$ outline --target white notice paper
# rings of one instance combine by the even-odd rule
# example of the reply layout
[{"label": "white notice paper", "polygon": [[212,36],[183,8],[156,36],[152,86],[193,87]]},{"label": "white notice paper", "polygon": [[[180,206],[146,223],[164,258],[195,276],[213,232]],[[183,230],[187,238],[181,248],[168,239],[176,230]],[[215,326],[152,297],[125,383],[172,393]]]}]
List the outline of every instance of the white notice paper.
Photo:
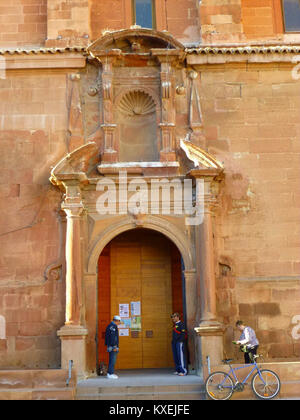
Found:
[{"label": "white notice paper", "polygon": [[141,302],[139,301],[135,302],[131,302],[131,316],[140,316],[141,314]]},{"label": "white notice paper", "polygon": [[125,336],[129,336],[129,329],[125,329],[123,328],[119,330],[119,335],[120,337]]},{"label": "white notice paper", "polygon": [[119,304],[119,316],[122,318],[129,318],[129,304]]}]

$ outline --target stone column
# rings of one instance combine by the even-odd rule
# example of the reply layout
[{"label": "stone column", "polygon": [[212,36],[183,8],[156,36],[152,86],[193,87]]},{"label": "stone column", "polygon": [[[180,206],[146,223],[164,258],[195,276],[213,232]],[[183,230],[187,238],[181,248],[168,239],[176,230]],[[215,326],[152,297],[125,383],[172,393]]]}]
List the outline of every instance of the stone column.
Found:
[{"label": "stone column", "polygon": [[187,318],[186,320],[188,332],[188,343],[190,360],[190,364],[189,368],[193,370],[196,366],[195,348],[195,344],[194,329],[196,325],[197,303],[197,274],[195,269],[190,270],[185,270],[184,273],[185,280],[186,300],[186,314]]},{"label": "stone column", "polygon": [[216,307],[216,290],[215,267],[214,249],[213,226],[213,214],[216,203],[216,198],[212,191],[213,177],[208,177],[204,179],[204,196],[203,211],[204,211],[202,223],[195,227],[195,240],[197,268],[197,299],[200,304],[198,309],[197,318],[199,325],[194,329],[197,335],[196,346],[196,351],[198,359],[198,374],[203,375],[203,368],[207,362],[207,356],[210,356],[211,366],[220,364],[223,356],[223,325],[217,320]]},{"label": "stone column", "polygon": [[88,332],[82,324],[82,308],[83,302],[82,279],[83,274],[82,267],[81,242],[80,235],[81,218],[84,208],[81,200],[80,187],[75,183],[70,182],[66,187],[66,198],[61,207],[65,212],[67,216],[66,251],[66,303],[65,324],[57,333],[61,340],[62,347],[61,350],[61,365],[63,369],[68,369],[69,360],[73,360],[77,375],[82,378],[85,374],[86,368],[86,337]]}]

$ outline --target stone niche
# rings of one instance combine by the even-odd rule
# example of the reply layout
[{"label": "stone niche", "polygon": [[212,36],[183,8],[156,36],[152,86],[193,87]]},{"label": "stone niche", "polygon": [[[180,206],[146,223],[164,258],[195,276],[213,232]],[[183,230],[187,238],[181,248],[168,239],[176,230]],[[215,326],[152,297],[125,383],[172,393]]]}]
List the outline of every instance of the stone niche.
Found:
[{"label": "stone niche", "polygon": [[94,42],[88,49],[90,59],[99,69],[98,93],[100,110],[100,126],[102,131],[103,143],[101,156],[100,171],[102,165],[112,165],[122,162],[126,163],[153,162],[176,162],[176,87],[184,66],[184,47],[169,34],[148,29],[141,28],[111,32]]},{"label": "stone niche", "polygon": [[124,162],[159,161],[159,149],[157,127],[157,118],[156,105],[152,97],[148,94],[142,91],[136,90],[131,90],[123,95],[118,105],[115,109],[115,119],[117,126],[117,131],[116,136],[119,147],[119,161]]}]

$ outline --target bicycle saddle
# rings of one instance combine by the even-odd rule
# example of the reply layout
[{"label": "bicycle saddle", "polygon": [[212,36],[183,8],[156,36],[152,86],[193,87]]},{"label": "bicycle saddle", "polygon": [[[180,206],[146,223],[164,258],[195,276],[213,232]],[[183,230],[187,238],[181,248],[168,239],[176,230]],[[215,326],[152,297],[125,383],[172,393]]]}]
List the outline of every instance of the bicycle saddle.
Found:
[{"label": "bicycle saddle", "polygon": [[233,360],[234,359],[225,359],[221,361],[223,362],[222,363],[226,364],[230,364]]}]

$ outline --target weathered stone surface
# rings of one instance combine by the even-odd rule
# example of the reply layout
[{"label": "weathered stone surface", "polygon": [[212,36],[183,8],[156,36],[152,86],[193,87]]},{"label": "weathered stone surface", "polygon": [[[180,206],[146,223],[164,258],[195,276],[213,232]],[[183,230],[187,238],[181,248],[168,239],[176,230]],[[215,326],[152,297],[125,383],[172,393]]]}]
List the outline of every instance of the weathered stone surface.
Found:
[{"label": "weathered stone surface", "polygon": [[[193,85],[184,61],[178,61],[175,67],[151,53],[148,45],[147,58],[130,53],[130,57],[109,58],[114,64],[103,79],[114,84],[114,97],[122,98],[129,88],[141,86],[156,104],[156,116],[159,123],[161,116],[166,125],[152,132],[160,139],[161,129],[174,150],[163,152],[166,161],[179,154],[179,142],[189,134],[194,142],[223,162],[226,177],[221,182],[219,206],[215,210],[213,226],[214,262],[216,277],[216,305],[218,318],[227,326],[225,351],[231,351],[232,326],[239,317],[256,329],[267,358],[299,357],[298,339],[292,337],[293,317],[300,314],[299,284],[300,268],[300,200],[299,187],[300,81],[293,76],[295,53],[283,54],[263,53],[188,54],[198,80]],[[111,125],[103,131],[104,113],[110,125],[118,117],[111,86],[102,86],[102,67],[91,60],[86,63],[83,52],[68,57],[62,52],[48,50],[43,52],[0,55],[6,65],[4,77],[0,74],[0,314],[5,318],[5,329],[0,340],[0,367],[58,368],[60,364],[60,342],[55,333],[65,322],[65,275],[64,271],[65,223],[59,212],[62,199],[61,192],[49,183],[50,169],[67,154],[92,140],[102,153],[105,139],[113,132]],[[71,1],[53,0],[47,4],[44,0],[22,0],[20,5],[0,6],[0,47],[41,46],[45,41],[48,46],[86,45],[101,36],[102,29],[128,29],[133,22],[129,1]],[[157,30],[167,29],[175,37],[174,42],[197,43],[202,38],[203,43],[275,42],[280,41],[295,42],[297,35],[284,35],[278,23],[278,10],[270,7],[279,1],[225,0],[203,0],[199,8],[194,0],[157,1]],[[96,226],[93,239],[121,219],[94,220],[82,228],[82,243],[86,257],[91,226]],[[95,211],[95,193],[90,185],[82,192],[88,211]],[[93,323],[88,340],[89,350],[94,344],[96,321],[89,308],[86,312]],[[194,111],[204,127],[196,127],[190,111]],[[88,303],[92,302],[93,289],[89,284],[86,289]],[[150,168],[148,174],[163,176],[166,171]],[[130,219],[128,227],[140,226],[144,220]],[[91,366],[95,361],[94,347],[87,356]],[[193,231],[186,229],[182,238],[193,238]],[[171,222],[166,218],[160,221],[164,228]],[[179,217],[172,226],[182,229]],[[193,254],[194,248],[182,251]],[[107,161],[115,161],[112,153]],[[100,174],[94,169],[93,177]],[[107,106],[103,106],[104,95]]]}]

